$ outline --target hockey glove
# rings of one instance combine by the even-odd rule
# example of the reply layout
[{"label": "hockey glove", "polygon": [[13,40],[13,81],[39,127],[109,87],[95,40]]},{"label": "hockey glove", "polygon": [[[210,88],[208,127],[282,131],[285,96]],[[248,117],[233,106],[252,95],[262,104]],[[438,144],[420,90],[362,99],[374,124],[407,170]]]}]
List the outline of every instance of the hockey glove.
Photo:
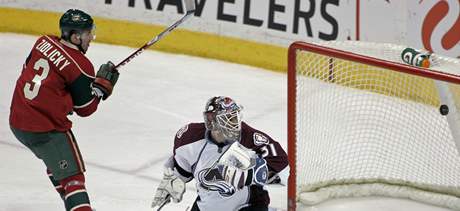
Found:
[{"label": "hockey glove", "polygon": [[268,168],[264,159],[257,156],[257,154],[252,150],[245,147],[238,142],[234,142],[229,148],[219,159],[218,163],[218,167],[222,173],[224,180],[236,188],[240,189],[246,186],[254,184],[263,186],[267,182],[268,174]]},{"label": "hockey glove", "polygon": [[223,175],[222,175],[225,181],[233,186],[238,189],[242,189],[244,186],[255,185],[263,186],[267,183],[268,175],[268,168],[266,162],[263,158],[256,157],[255,160],[255,165],[251,168],[245,170],[238,168],[234,166],[219,166]]},{"label": "hockey glove", "polygon": [[119,73],[117,69],[115,69],[115,65],[111,62],[110,61],[105,64],[102,64],[99,69],[96,75],[96,78],[92,85],[95,95],[105,100],[110,96],[119,76]]},{"label": "hockey glove", "polygon": [[234,142],[222,155],[219,159],[218,164],[224,165],[227,166],[231,166],[244,170],[251,168],[255,165],[255,158],[257,157],[256,153],[252,150],[245,147],[238,142]]},{"label": "hockey glove", "polygon": [[185,184],[181,179],[174,175],[173,170],[170,168],[166,168],[164,172],[164,175],[162,180],[156,191],[151,207],[154,208],[157,206],[160,209],[172,200],[175,203],[179,203],[182,199],[182,197],[185,192]]}]

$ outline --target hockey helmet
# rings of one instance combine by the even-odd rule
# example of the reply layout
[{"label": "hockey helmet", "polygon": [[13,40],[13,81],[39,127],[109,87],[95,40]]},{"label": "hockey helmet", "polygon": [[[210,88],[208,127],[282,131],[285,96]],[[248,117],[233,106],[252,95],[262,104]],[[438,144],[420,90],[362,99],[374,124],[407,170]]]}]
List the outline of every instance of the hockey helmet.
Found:
[{"label": "hockey helmet", "polygon": [[234,100],[229,97],[223,96],[217,96],[209,99],[205,106],[205,111],[203,112],[205,124],[207,130],[219,130],[223,134],[224,138],[230,141],[238,141],[240,137],[241,127],[241,122],[242,114],[241,116],[242,106],[237,104]]},{"label": "hockey helmet", "polygon": [[93,31],[95,29],[95,25],[93,20],[91,16],[88,14],[80,10],[76,9],[69,9],[62,15],[59,22],[59,26],[61,31],[61,38],[65,40],[70,41],[70,38],[72,34],[76,33],[80,33],[83,31],[87,30],[91,30],[94,39],[95,35]]}]

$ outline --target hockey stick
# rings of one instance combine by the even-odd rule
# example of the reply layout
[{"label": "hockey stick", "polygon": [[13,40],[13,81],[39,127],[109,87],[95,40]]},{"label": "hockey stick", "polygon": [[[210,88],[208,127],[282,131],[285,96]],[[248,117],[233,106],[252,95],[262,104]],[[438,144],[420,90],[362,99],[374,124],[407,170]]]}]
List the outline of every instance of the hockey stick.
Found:
[{"label": "hockey stick", "polygon": [[159,206],[157,210],[157,211],[161,211],[161,210],[164,206],[170,202],[171,202],[171,198],[170,195],[168,195],[166,200],[161,204]]},{"label": "hockey stick", "polygon": [[167,28],[151,40],[138,49],[114,67],[117,69],[120,67],[125,65],[129,62],[134,58],[140,54],[149,47],[157,42],[172,31],[173,30],[179,25],[189,18],[195,11],[195,0],[182,0],[185,4],[186,14],[180,19]]}]

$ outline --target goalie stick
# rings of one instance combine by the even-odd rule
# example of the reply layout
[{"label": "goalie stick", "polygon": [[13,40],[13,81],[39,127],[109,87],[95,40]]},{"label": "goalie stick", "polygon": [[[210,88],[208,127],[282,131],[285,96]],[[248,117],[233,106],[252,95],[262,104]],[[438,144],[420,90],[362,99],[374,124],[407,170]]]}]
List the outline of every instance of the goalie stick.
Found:
[{"label": "goalie stick", "polygon": [[182,18],[177,21],[163,31],[151,40],[138,49],[114,67],[117,69],[120,67],[125,65],[129,62],[134,58],[140,54],[145,50],[157,42],[165,36],[186,20],[195,12],[195,0],[182,0],[185,4],[186,13],[185,14]]},{"label": "goalie stick", "polygon": [[164,206],[170,202],[171,202],[170,196],[168,196],[166,200],[161,204],[160,205],[157,210],[157,211],[161,211],[161,210]]}]

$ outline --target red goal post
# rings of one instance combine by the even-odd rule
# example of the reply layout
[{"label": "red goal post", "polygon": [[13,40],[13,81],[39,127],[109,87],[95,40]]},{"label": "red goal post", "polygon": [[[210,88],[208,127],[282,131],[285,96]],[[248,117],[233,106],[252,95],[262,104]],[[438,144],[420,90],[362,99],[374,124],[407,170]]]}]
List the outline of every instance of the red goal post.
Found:
[{"label": "red goal post", "polygon": [[[295,210],[297,203],[312,205],[331,198],[360,196],[373,195],[408,198],[450,208],[460,209],[460,164],[459,151],[460,147],[459,116],[457,112],[460,107],[460,60],[432,54],[433,67],[428,69],[403,64],[400,58],[404,46],[361,42],[343,42],[326,42],[315,44],[300,42],[295,42],[289,47],[288,56],[288,152],[291,169],[288,185],[288,210]],[[439,114],[440,105],[447,105],[449,112],[446,116]],[[431,200],[424,197],[425,193],[432,193]]]}]

